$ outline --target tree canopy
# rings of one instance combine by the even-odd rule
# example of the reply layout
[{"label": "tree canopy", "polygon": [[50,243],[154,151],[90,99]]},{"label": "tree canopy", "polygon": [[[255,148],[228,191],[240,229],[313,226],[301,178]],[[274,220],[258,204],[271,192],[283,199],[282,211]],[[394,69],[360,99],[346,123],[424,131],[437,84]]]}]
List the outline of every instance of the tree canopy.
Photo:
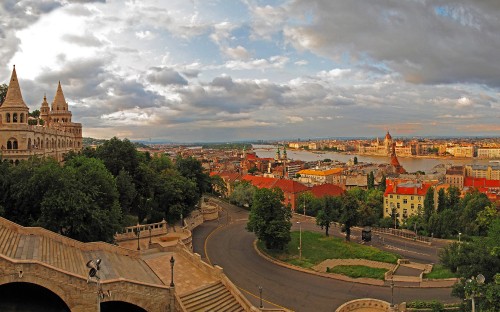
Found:
[{"label": "tree canopy", "polygon": [[278,188],[269,189],[264,188],[255,190],[253,204],[250,213],[249,220],[247,224],[247,230],[255,233],[258,239],[264,242],[267,249],[274,249],[283,250],[291,239],[290,231],[291,227],[291,210],[283,205],[284,196],[282,191]]}]

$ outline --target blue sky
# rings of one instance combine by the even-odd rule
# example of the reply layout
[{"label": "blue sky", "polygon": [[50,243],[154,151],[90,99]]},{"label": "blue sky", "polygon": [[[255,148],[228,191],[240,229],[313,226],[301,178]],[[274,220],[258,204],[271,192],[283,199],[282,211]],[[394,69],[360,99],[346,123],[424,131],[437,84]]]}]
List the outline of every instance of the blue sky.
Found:
[{"label": "blue sky", "polygon": [[25,100],[31,110],[38,109],[45,93],[51,102],[60,79],[75,122],[83,123],[84,136],[107,138],[114,136],[133,139],[169,140],[179,142],[361,136],[383,136],[386,130],[397,136],[467,135],[498,135],[500,131],[500,61],[500,3],[494,0],[476,1],[457,0],[449,1],[404,0],[400,1],[288,0],[277,1],[237,0],[136,0],[79,1],[63,0],[7,0],[0,3],[0,83],[7,83],[14,63],[16,68]]}]

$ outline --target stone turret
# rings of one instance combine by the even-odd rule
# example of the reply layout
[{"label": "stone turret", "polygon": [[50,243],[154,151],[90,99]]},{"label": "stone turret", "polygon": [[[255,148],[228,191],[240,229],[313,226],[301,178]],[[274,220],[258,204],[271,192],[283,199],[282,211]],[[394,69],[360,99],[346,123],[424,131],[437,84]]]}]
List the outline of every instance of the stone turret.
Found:
[{"label": "stone turret", "polygon": [[50,115],[50,121],[56,123],[67,123],[71,122],[72,113],[68,109],[68,104],[65,99],[62,89],[60,81],[59,80],[58,86],[55,97],[52,103]]},{"label": "stone turret", "polygon": [[0,116],[4,124],[8,124],[12,123],[19,124],[27,124],[29,109],[25,103],[23,99],[17,76],[16,70],[14,65],[5,100],[0,107]]},{"label": "stone turret", "polygon": [[50,110],[46,97],[46,95],[44,95],[43,101],[40,110],[40,117],[43,121],[45,126],[48,126],[49,120],[49,116]]}]

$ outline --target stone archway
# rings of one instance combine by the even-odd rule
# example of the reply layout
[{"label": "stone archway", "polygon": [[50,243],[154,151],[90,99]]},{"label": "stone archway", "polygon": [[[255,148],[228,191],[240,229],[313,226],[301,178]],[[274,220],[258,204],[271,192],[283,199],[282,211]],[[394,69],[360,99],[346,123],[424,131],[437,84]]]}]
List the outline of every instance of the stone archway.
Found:
[{"label": "stone archway", "polygon": [[13,282],[0,285],[0,311],[29,311],[52,312],[68,312],[71,310],[61,297],[49,289],[45,287],[32,283],[24,282]]},{"label": "stone archway", "polygon": [[108,301],[101,303],[101,312],[147,312],[146,310],[136,305],[127,302],[121,301]]}]

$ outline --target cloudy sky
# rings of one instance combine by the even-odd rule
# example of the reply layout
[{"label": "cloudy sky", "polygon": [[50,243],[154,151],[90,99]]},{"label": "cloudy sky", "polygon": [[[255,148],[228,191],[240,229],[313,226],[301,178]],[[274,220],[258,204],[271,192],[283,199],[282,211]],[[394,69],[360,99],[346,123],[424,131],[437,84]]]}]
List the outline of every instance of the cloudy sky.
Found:
[{"label": "cloudy sky", "polygon": [[369,0],[107,0],[95,1],[73,0],[2,0],[0,6],[0,83],[7,83],[15,63],[25,101],[32,110],[39,108],[45,92],[51,102],[60,79],[75,122],[83,123],[84,136],[107,138],[114,136],[133,139],[169,140],[178,142],[355,136],[383,136],[388,129],[396,136],[463,135],[500,135],[500,0]]}]

